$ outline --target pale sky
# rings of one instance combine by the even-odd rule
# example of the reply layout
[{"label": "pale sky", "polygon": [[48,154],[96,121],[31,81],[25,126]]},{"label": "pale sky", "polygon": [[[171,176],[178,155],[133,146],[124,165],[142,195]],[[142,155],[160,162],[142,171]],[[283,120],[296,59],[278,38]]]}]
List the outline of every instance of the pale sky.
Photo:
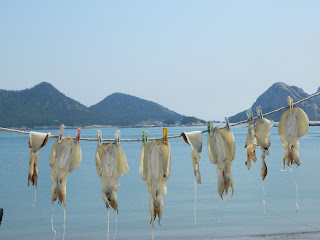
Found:
[{"label": "pale sky", "polygon": [[250,107],[256,99],[261,94],[274,83],[279,81],[302,88],[308,93],[315,93],[320,84],[320,1],[267,0],[263,1],[212,1],[163,0],[159,1],[142,0],[112,1],[66,1],[0,0],[0,88],[14,90],[29,88],[43,81],[47,81],[68,96],[88,106],[95,104],[114,92],[123,92],[156,102],[184,115],[194,116],[207,120],[223,120],[225,116],[230,116]]}]

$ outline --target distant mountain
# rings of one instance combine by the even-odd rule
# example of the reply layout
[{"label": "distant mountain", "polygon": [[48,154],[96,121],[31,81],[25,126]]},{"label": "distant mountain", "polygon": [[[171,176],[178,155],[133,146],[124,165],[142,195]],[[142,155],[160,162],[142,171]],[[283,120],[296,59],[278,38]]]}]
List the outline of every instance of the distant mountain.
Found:
[{"label": "distant mountain", "polygon": [[[255,110],[257,106],[261,106],[263,114],[287,105],[287,96],[291,96],[294,102],[300,100],[309,96],[309,95],[302,90],[302,89],[295,86],[290,86],[284,83],[279,82],[274,84],[266,91],[262,95],[258,97],[256,101],[251,107],[254,113],[254,116],[256,116],[256,112]],[[302,103],[297,106],[303,109],[307,114],[310,120],[317,121],[315,120],[320,120],[320,96],[314,98]],[[247,112],[243,111],[229,118],[229,122],[236,122],[241,121],[247,119],[246,113]],[[270,115],[267,118],[275,121],[279,121],[283,111]],[[320,88],[317,90],[320,91]]]},{"label": "distant mountain", "polygon": [[118,126],[126,126],[144,123],[149,124],[154,124],[154,121],[162,121],[166,120],[174,123],[180,121],[184,116],[170,110],[156,103],[125,94],[119,93],[115,93],[107,97],[99,103],[88,108],[82,104],[66,96],[50,84],[43,82],[29,89],[18,91],[0,90],[0,127],[40,127],[47,126],[52,127],[59,126],[62,122],[67,126],[109,125]]},{"label": "distant mountain", "polygon": [[71,126],[77,126],[93,124],[101,124],[98,119],[104,119],[101,114],[90,111],[87,107],[76,101],[66,96],[55,88],[50,83],[43,82],[31,88],[19,91],[0,90],[0,125],[6,127],[19,127],[23,126],[27,127],[42,126],[56,126],[62,123]]},{"label": "distant mountain", "polygon": [[113,93],[104,99],[100,102],[88,108],[92,111],[103,114],[107,114],[111,115],[115,117],[118,125],[132,125],[144,122],[160,121],[169,120],[180,121],[184,116],[179,114],[164,107],[154,102],[142,99],[137,97],[122,93]]}]

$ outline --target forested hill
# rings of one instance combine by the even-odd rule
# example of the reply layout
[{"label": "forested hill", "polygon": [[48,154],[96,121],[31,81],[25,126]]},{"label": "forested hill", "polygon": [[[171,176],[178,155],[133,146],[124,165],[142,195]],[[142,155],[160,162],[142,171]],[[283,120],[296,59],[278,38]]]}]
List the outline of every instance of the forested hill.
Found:
[{"label": "forested hill", "polygon": [[55,127],[63,123],[67,126],[111,125],[116,126],[130,126],[143,123],[152,125],[156,122],[160,122],[164,121],[169,124],[174,124],[181,121],[185,124],[191,124],[199,120],[196,118],[187,118],[156,103],[125,94],[115,93],[107,97],[99,103],[88,108],[84,105],[66,96],[50,84],[43,82],[31,88],[19,91],[0,90],[0,127],[30,127],[28,128],[48,126],[49,127]]},{"label": "forested hill", "polygon": [[58,125],[61,123],[71,126],[87,125],[96,123],[96,120],[101,118],[101,114],[90,111],[87,107],[76,101],[66,96],[55,88],[50,83],[43,82],[31,88],[19,91],[0,90],[0,126],[9,127],[19,127],[24,126],[28,127],[41,126],[51,126]]},{"label": "forested hill", "polygon": [[[287,96],[291,96],[294,102],[300,100],[309,96],[309,95],[300,88],[294,86],[290,86],[281,82],[279,82],[274,84],[261,95],[257,99],[255,103],[251,107],[254,113],[254,116],[256,116],[256,112],[255,110],[257,106],[261,106],[263,114],[269,112],[287,105]],[[296,106],[302,108],[306,112],[308,116],[310,121],[316,121],[320,120],[320,96],[314,98],[302,103]],[[236,122],[241,121],[247,119],[245,110],[229,118],[229,122]],[[283,111],[276,113],[266,117],[275,121],[279,121]]]},{"label": "forested hill", "polygon": [[147,121],[160,121],[169,120],[180,121],[185,116],[183,116],[160,105],[154,102],[142,99],[137,97],[122,93],[113,93],[104,99],[100,102],[90,107],[89,109],[96,112],[104,114],[112,113],[112,115],[116,117],[120,125],[130,125],[139,123]]}]

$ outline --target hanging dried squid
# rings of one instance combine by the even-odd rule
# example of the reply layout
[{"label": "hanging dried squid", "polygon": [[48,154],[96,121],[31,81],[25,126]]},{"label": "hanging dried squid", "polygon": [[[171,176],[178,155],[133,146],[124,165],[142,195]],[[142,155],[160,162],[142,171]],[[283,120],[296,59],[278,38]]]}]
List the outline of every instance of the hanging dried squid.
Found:
[{"label": "hanging dried squid", "polygon": [[246,140],[245,147],[247,150],[247,158],[245,163],[248,169],[248,171],[251,167],[251,160],[254,162],[256,162],[257,158],[255,152],[255,150],[257,147],[258,146],[257,141],[255,134],[255,124],[253,118],[252,112],[251,108],[248,112],[247,110],[247,115],[249,120],[248,127],[248,131]]},{"label": "hanging dried squid", "polygon": [[150,223],[154,227],[154,222],[157,216],[159,224],[162,217],[163,207],[163,198],[167,193],[167,188],[165,183],[168,179],[170,175],[171,165],[171,153],[170,146],[169,142],[160,141],[154,140],[150,140],[143,144],[141,149],[140,158],[140,162],[139,171],[143,180],[146,181],[146,188],[150,195],[149,205],[150,209]]},{"label": "hanging dried squid", "polygon": [[261,157],[261,164],[262,162],[261,171],[261,176],[262,180],[264,180],[267,174],[267,166],[265,162],[265,155],[269,155],[269,151],[268,151],[271,145],[270,138],[270,133],[274,122],[263,117],[261,109],[261,107],[257,107],[258,118],[256,122],[255,132],[256,140],[257,138],[257,143],[260,147],[262,152]]},{"label": "hanging dried squid", "polygon": [[236,150],[235,139],[233,133],[229,127],[223,128],[215,128],[213,131],[212,136],[209,132],[207,143],[209,156],[212,164],[216,164],[218,169],[216,169],[218,180],[218,185],[217,189],[219,194],[221,198],[228,193],[229,188],[231,186],[232,196],[234,191],[233,186],[233,179],[231,171],[232,162],[235,156],[235,148]]},{"label": "hanging dried squid", "polygon": [[202,150],[202,132],[200,131],[196,131],[192,132],[184,132],[180,135],[182,135],[185,142],[191,146],[192,152],[191,152],[193,167],[194,171],[194,175],[196,180],[198,184],[201,184],[201,177],[199,167],[200,154]]},{"label": "hanging dried squid", "polygon": [[51,151],[49,164],[52,169],[50,173],[50,177],[52,181],[52,187],[51,191],[52,197],[52,203],[58,199],[59,199],[59,204],[63,203],[65,207],[66,191],[66,183],[68,175],[72,172],[76,170],[79,166],[82,160],[82,154],[80,146],[80,135],[81,131],[79,128],[77,131],[77,140],[73,140],[68,136],[62,138],[59,144],[60,139],[57,139],[54,143]]},{"label": "hanging dried squid", "polygon": [[285,151],[284,150],[283,163],[284,168],[286,163],[289,168],[293,164],[300,165],[299,154],[299,139],[305,135],[309,132],[309,120],[307,114],[300,108],[293,106],[293,101],[291,97],[288,97],[288,103],[289,107],[282,115],[279,122],[278,133],[281,137],[281,141]]},{"label": "hanging dried squid", "polygon": [[31,182],[36,187],[37,187],[38,175],[38,169],[37,165],[39,160],[39,150],[46,145],[47,142],[51,135],[50,133],[46,133],[32,132],[32,130],[29,134],[29,138],[28,145],[31,150],[30,151],[29,169],[28,180],[28,187],[30,183]]},{"label": "hanging dried squid", "polygon": [[[126,174],[129,170],[126,157],[120,143],[117,142],[113,143],[101,143],[103,142],[99,143],[96,150],[95,160],[97,173],[101,178],[100,182],[102,186],[102,198],[105,203],[107,209],[110,209],[109,204],[118,214],[118,199],[116,191],[119,189],[120,185],[118,178]],[[98,139],[101,135],[101,131],[97,131]],[[116,130],[116,136],[121,134]]]}]

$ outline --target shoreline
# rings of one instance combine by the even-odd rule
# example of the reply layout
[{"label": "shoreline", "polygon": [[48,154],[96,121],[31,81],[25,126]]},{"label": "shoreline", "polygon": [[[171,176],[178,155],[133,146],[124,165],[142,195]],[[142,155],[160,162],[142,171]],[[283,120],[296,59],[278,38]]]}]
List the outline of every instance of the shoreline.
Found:
[{"label": "shoreline", "polygon": [[[119,126],[115,125],[116,126],[108,125],[92,125],[80,127],[78,126],[65,126],[66,129],[73,129],[80,128],[84,129],[99,128],[146,128],[167,127],[196,127],[200,126],[207,127],[207,125],[205,124],[182,125],[150,125],[140,124],[138,125]],[[54,129],[58,129],[61,127],[59,126],[42,126],[28,127],[23,126],[19,127],[5,127],[9,129],[22,130],[39,130]],[[320,121],[310,121],[308,126],[320,126]],[[214,123],[214,126],[221,126],[225,125],[224,121],[223,123]],[[274,122],[273,128],[274,127],[278,127],[279,122]],[[238,125],[241,126],[246,125],[246,123],[245,123]],[[229,123],[232,124],[234,123]]]}]

